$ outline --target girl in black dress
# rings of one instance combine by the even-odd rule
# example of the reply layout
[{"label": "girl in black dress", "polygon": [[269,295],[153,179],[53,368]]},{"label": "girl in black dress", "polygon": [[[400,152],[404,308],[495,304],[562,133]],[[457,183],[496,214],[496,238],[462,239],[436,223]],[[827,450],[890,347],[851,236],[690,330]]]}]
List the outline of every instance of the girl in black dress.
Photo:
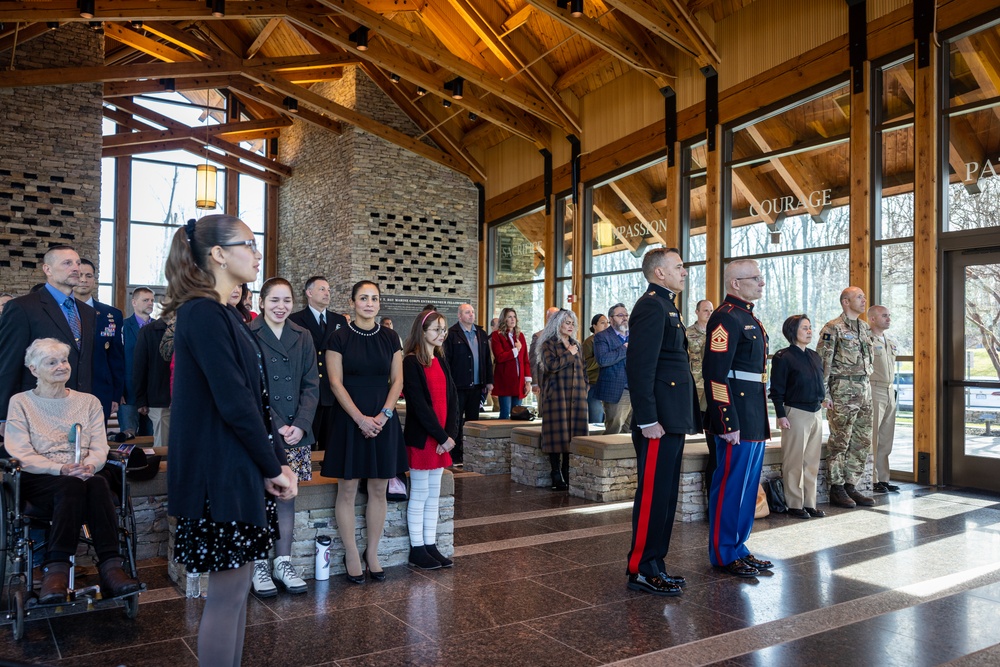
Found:
[{"label": "girl in black dress", "polygon": [[[387,509],[386,491],[389,479],[407,471],[407,458],[400,423],[394,409],[403,385],[400,337],[392,330],[381,327],[377,322],[380,305],[380,289],[374,282],[362,281],[352,287],[351,304],[356,314],[349,325],[331,333],[325,343],[328,378],[337,401],[328,433],[322,475],[339,479],[335,510],[338,530],[344,545],[346,577],[351,583],[363,583],[365,567],[374,581],[381,581],[386,577],[378,562],[378,544],[383,532]],[[360,479],[367,479],[368,500],[366,510],[368,544],[363,558],[358,549],[355,532],[355,500]]]},{"label": "girl in black dress", "polygon": [[201,667],[238,666],[241,662],[247,603],[254,560],[266,557],[277,528],[273,497],[292,499],[298,489],[281,447],[272,441],[260,348],[234,308],[225,304],[238,284],[255,280],[261,259],[251,230],[239,219],[221,214],[190,222],[175,234],[165,268],[168,285],[164,318],[177,314],[174,341],[174,378],[168,476],[168,513],[177,519],[175,558],[191,572],[210,572],[210,586],[199,629],[198,654]]}]

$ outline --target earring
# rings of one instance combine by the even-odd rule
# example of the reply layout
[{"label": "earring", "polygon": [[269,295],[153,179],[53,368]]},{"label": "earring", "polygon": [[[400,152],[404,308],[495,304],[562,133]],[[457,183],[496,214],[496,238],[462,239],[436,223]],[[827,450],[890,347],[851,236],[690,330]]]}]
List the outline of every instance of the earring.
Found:
[{"label": "earring", "polygon": [[220,268],[224,270],[225,270],[228,268],[227,263],[226,264],[225,262],[221,264]]}]

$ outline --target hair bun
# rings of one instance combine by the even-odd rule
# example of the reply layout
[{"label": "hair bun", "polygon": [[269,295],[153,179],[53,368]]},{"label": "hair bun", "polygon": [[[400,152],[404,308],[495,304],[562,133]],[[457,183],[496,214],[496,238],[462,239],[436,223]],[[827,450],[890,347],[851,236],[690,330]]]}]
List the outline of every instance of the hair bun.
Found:
[{"label": "hair bun", "polygon": [[196,224],[197,223],[196,219],[192,218],[187,221],[185,225],[185,233],[189,244],[193,244],[193,237],[195,232]]}]

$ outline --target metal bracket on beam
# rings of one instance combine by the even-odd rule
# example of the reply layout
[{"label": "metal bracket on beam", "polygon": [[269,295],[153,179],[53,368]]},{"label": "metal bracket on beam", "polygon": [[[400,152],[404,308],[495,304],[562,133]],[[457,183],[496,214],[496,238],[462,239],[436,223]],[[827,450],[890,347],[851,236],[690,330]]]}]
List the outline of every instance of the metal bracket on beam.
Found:
[{"label": "metal bracket on beam", "polygon": [[714,151],[716,148],[716,127],[719,121],[719,115],[718,74],[714,67],[710,66],[706,66],[699,69],[706,79],[705,109],[706,117],[707,145],[708,151]]},{"label": "metal bracket on beam", "polygon": [[916,68],[923,68],[930,65],[931,40],[935,30],[935,0],[915,0],[913,4],[914,14],[914,38],[917,44]]},{"label": "metal bracket on beam", "polygon": [[545,201],[545,215],[551,214],[551,202],[553,183],[553,178],[552,155],[549,150],[544,148],[539,150],[544,160],[543,173],[543,190]]},{"label": "metal bracket on beam", "polygon": [[864,70],[867,59],[867,19],[866,0],[847,0],[849,7],[849,57],[852,74],[852,92],[856,94],[864,92]]},{"label": "metal bracket on beam", "polygon": [[581,174],[581,162],[580,158],[581,150],[581,140],[575,135],[571,134],[566,137],[571,145],[571,169],[572,191],[572,203],[577,206],[579,202],[578,192]]},{"label": "metal bracket on beam", "polygon": [[667,163],[668,167],[675,167],[675,146],[677,139],[677,118],[676,93],[672,87],[666,86],[659,91],[664,98],[665,126],[664,125],[665,139],[665,144],[667,151]]}]

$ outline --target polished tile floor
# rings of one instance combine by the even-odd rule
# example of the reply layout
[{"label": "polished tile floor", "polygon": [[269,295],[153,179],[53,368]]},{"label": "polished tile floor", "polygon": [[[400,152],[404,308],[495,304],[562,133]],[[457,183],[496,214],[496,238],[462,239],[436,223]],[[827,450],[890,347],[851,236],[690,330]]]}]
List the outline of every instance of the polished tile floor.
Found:
[{"label": "polished tile floor", "polygon": [[[507,476],[487,477],[463,473],[456,475],[455,568],[423,573],[404,567],[390,568],[386,583],[356,586],[341,581],[311,582],[309,594],[250,601],[244,665],[261,667],[312,665],[361,666],[577,666],[599,665],[848,666],[1000,665],[1000,497],[904,484],[902,493],[878,496],[875,509],[831,510],[827,518],[804,521],[778,516],[758,521],[749,544],[756,555],[775,561],[774,574],[746,581],[728,577],[707,566],[706,523],[676,524],[668,567],[689,581],[682,598],[655,598],[626,590],[623,563],[630,536],[629,503],[592,504],[554,492],[512,484]],[[32,622],[23,641],[0,640],[0,659],[59,665],[195,666],[195,637],[202,601],[184,599],[166,578],[163,562],[146,562],[141,573],[148,586],[135,622],[112,610]]]}]

